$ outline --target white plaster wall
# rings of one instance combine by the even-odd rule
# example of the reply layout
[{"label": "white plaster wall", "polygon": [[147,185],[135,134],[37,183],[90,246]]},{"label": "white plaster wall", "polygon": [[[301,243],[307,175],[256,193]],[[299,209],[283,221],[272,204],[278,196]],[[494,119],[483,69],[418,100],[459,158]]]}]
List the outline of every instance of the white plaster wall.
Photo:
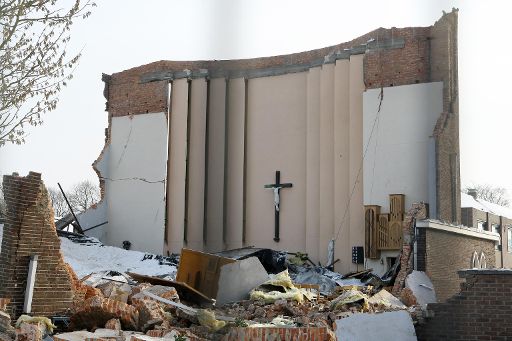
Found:
[{"label": "white plaster wall", "polygon": [[166,166],[167,156],[167,121],[165,113],[146,114],[116,117],[112,117],[110,152],[108,160],[108,175],[102,174],[106,178],[106,187],[107,213],[109,224],[106,240],[109,245],[122,246],[122,241],[127,240],[132,243],[132,249],[152,252],[160,254],[163,250],[164,230]]},{"label": "white plaster wall", "polygon": [[429,167],[429,142],[437,119],[442,111],[442,82],[436,82],[383,88],[384,93],[380,114],[375,122],[379,103],[379,97],[380,89],[372,89],[364,92],[363,99],[363,145],[366,149],[373,125],[374,130],[363,165],[364,205],[382,205],[381,213],[389,213],[389,194],[405,194],[405,209],[408,210],[414,202],[429,202]]},{"label": "white plaster wall", "polygon": [[[437,119],[442,111],[442,82],[435,82],[384,88],[381,109],[376,122],[376,117],[378,109],[380,89],[373,89],[363,92],[363,148],[367,149],[363,167],[364,205],[381,205],[381,213],[389,213],[389,194],[405,194],[405,211],[409,209],[414,202],[429,202],[435,185],[435,175],[431,174],[435,169],[431,164],[434,160],[432,153],[432,135]],[[381,253],[380,259],[375,260],[367,259],[365,267],[374,269],[374,273],[381,275],[387,271],[386,257],[396,257],[400,251],[386,251]],[[372,138],[367,144],[371,134]]]},{"label": "white plaster wall", "polygon": [[[76,216],[83,230],[86,230],[90,228],[108,221],[107,205],[105,200],[101,200],[94,208],[90,208]],[[108,223],[84,232],[85,235],[93,237],[98,239],[103,242],[106,242],[106,232],[108,228]]]},{"label": "white plaster wall", "polygon": [[[77,218],[80,223],[81,227],[85,230],[89,228],[103,223],[108,221],[108,205],[105,199],[102,199],[94,208],[90,208],[83,212],[77,215]],[[110,155],[110,144],[106,144],[101,154],[101,155],[95,163],[94,166],[99,172],[102,177],[108,177],[108,170]],[[97,238],[103,243],[107,243],[107,239],[108,223],[85,232],[86,235]]]}]

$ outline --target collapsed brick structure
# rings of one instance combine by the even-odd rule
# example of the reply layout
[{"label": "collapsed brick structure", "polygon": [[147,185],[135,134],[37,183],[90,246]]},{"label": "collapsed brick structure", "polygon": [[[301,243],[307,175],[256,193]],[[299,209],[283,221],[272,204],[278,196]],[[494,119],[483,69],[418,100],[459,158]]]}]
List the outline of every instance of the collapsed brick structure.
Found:
[{"label": "collapsed brick structure", "polygon": [[23,311],[24,300],[30,259],[31,255],[39,255],[32,303],[32,314],[37,315],[49,316],[66,313],[72,308],[73,300],[72,276],[63,259],[60,249],[60,241],[57,235],[54,223],[54,216],[47,190],[41,180],[41,173],[30,172],[25,178],[16,174],[3,176],[3,182],[4,194],[7,208],[6,221],[4,226],[0,257],[0,297],[11,299],[6,309],[12,318],[17,318]]},{"label": "collapsed brick structure", "polygon": [[509,340],[512,333],[512,323],[510,319],[512,312],[512,297],[511,293],[512,281],[512,270],[497,270],[483,269],[481,270],[465,270],[459,272],[460,277],[465,279],[465,283],[461,283],[461,293],[450,298],[446,303],[429,304],[427,308],[431,312],[426,324],[419,325],[416,329],[418,340]]}]

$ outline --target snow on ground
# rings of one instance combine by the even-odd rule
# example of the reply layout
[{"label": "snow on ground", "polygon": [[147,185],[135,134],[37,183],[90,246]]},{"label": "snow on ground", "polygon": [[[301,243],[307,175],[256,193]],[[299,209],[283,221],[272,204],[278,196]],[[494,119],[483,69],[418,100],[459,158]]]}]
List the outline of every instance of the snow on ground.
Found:
[{"label": "snow on ground", "polygon": [[144,275],[157,276],[166,276],[174,277],[177,270],[175,266],[166,264],[153,256],[152,259],[143,259],[148,258],[148,254],[142,252],[127,250],[115,247],[105,246],[96,240],[96,243],[80,243],[74,242],[67,238],[61,236],[61,250],[64,256],[64,260],[71,266],[79,278],[81,278],[91,273],[102,271],[111,270],[119,272],[132,272]]},{"label": "snow on ground", "polygon": [[[80,241],[74,242],[67,238],[61,236],[61,250],[65,260],[73,269],[79,278],[95,272],[113,270],[119,272],[132,272],[144,275],[157,276],[164,276],[167,278],[174,278],[177,271],[175,266],[166,264],[168,261],[157,256],[137,251],[126,250],[120,248],[102,245],[98,240],[91,237],[85,237],[87,242]],[[0,224],[0,251],[3,232],[3,224]]]}]

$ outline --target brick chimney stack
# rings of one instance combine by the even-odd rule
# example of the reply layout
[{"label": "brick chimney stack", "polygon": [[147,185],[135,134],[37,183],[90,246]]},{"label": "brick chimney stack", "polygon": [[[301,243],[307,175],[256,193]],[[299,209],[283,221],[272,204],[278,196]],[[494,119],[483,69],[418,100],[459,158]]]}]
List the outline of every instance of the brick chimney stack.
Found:
[{"label": "brick chimney stack", "polygon": [[477,190],[475,189],[468,189],[468,190],[467,194],[471,195],[474,199],[477,199]]}]

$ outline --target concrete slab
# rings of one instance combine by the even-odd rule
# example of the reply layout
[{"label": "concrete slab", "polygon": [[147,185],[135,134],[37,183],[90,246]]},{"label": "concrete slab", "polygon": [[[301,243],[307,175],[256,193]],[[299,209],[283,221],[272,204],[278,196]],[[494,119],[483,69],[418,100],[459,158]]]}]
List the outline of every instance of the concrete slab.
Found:
[{"label": "concrete slab", "polygon": [[220,274],[218,284],[218,289],[216,297],[216,304],[220,306],[226,303],[235,302],[249,298],[249,291],[262,284],[270,278],[259,260],[255,257],[251,257],[246,259],[238,261],[234,263],[223,265],[220,270]]},{"label": "concrete slab", "polygon": [[414,271],[406,277],[405,283],[405,287],[411,289],[415,297],[418,304],[424,309],[428,303],[436,303],[437,301],[436,295],[433,284],[430,279],[425,272],[418,271]]},{"label": "concrete slab", "polygon": [[412,319],[407,311],[396,311],[394,312],[388,312],[377,314],[368,314],[360,313],[335,321],[335,332],[337,340],[352,341],[369,340],[392,341],[398,340],[405,341],[413,341],[417,340]]}]

